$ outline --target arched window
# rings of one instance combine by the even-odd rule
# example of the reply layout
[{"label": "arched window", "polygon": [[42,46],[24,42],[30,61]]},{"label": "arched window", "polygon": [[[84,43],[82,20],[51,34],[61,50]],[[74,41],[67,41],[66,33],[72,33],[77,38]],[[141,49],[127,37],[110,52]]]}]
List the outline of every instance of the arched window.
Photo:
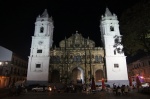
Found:
[{"label": "arched window", "polygon": [[110,26],[110,31],[114,31],[114,27],[112,26]]},{"label": "arched window", "polygon": [[60,62],[60,58],[61,57],[57,56],[57,62]]},{"label": "arched window", "polygon": [[70,56],[71,60],[73,57],[71,54]]},{"label": "arched window", "polygon": [[81,56],[79,54],[77,57],[77,61],[80,62],[81,60]]},{"label": "arched window", "polygon": [[40,33],[43,33],[44,31],[44,27],[41,27],[40,29]]},{"label": "arched window", "polygon": [[77,56],[74,56],[73,60],[76,62],[77,60]]},{"label": "arched window", "polygon": [[94,55],[92,55],[92,58],[94,58]]},{"label": "arched window", "polygon": [[95,58],[95,62],[98,62],[98,56],[96,54]]},{"label": "arched window", "polygon": [[103,62],[103,59],[101,55],[99,57],[99,61],[102,62]]},{"label": "arched window", "polygon": [[42,19],[41,22],[45,20],[43,19]]}]

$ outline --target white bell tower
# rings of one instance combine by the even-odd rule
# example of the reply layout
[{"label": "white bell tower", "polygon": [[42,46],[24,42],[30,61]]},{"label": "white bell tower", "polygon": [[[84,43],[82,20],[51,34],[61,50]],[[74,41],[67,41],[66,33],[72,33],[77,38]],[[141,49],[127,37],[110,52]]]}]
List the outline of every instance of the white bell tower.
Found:
[{"label": "white bell tower", "polygon": [[54,26],[53,25],[53,21],[51,17],[50,19],[46,9],[45,10],[41,16],[39,15],[36,19],[35,25],[35,29],[34,36],[32,36],[32,41],[28,63],[27,81],[27,84],[47,84],[49,80],[49,71],[50,55],[50,49],[52,45],[53,41],[53,30]]},{"label": "white bell tower", "polygon": [[120,85],[120,86],[124,84],[125,85],[129,85],[128,78],[127,69],[126,60],[126,56],[124,54],[123,50],[123,46],[121,42],[122,35],[120,35],[118,20],[116,15],[111,13],[107,7],[105,13],[104,17],[103,15],[102,15],[100,23],[101,38],[104,46],[105,52],[105,57],[107,77],[107,83],[111,85],[112,86],[113,84]]}]

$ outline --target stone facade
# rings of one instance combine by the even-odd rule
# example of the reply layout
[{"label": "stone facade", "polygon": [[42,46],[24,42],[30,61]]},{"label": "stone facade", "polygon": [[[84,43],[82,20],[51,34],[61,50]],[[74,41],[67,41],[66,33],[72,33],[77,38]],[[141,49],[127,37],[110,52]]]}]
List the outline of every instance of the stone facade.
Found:
[{"label": "stone facade", "polygon": [[100,22],[100,29],[102,42],[104,46],[103,47],[96,47],[94,41],[89,39],[90,38],[84,38],[78,31],[70,37],[63,40],[59,42],[59,47],[56,47],[52,48],[53,40],[53,27],[54,29],[52,17],[51,19],[48,14],[46,9],[43,14],[38,16],[35,23],[35,30],[33,38],[32,36],[32,41],[30,54],[28,64],[28,73],[27,78],[28,84],[44,84],[61,82],[64,83],[70,83],[78,84],[76,83],[86,84],[91,82],[91,78],[94,77],[97,84],[101,82],[102,78],[109,84],[112,86],[115,83],[121,85],[123,84],[128,85],[128,78],[126,61],[126,57],[124,54],[123,50],[123,46],[121,42],[121,39],[122,35],[120,35],[119,26],[119,22],[116,15],[111,13],[107,7],[106,10],[105,15],[102,15]]},{"label": "stone facade", "polygon": [[[67,82],[78,83],[81,81],[83,83],[91,83],[89,82],[92,76],[94,76],[96,83],[102,82],[101,81],[101,79],[106,77],[105,76],[104,57],[104,52],[103,48],[99,47],[95,47],[95,43],[94,41],[89,39],[90,38],[85,38],[80,34],[79,34],[77,30],[75,34],[72,34],[72,36],[66,39],[66,38],[59,43],[59,47],[55,47],[54,49],[51,49],[50,56],[50,73],[51,71],[50,78],[50,82],[61,82],[65,83],[67,80]],[[56,75],[57,74],[59,75]]]}]

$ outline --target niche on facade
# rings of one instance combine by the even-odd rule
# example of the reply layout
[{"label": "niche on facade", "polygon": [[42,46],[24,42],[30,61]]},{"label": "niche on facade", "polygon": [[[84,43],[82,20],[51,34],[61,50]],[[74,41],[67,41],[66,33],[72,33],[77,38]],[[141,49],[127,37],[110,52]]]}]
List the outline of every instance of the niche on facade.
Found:
[{"label": "niche on facade", "polygon": [[119,36],[115,35],[114,38],[114,47],[113,45],[114,49],[114,54],[115,56],[118,52],[118,54],[122,54],[124,51],[123,50],[123,46],[121,40],[122,42],[122,40],[121,36]]}]

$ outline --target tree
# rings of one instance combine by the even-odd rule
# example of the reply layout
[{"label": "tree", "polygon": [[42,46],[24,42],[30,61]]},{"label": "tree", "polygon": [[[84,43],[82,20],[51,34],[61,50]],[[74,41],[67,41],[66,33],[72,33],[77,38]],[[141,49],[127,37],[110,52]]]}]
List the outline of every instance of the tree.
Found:
[{"label": "tree", "polygon": [[120,26],[121,24],[120,30],[123,35],[122,41],[123,39],[124,49],[125,53],[126,53],[133,56],[134,54],[135,56],[138,52],[139,51],[143,51],[147,53],[149,53],[150,51],[150,1],[146,0],[143,0],[132,7],[128,9],[124,12],[120,18]]}]

